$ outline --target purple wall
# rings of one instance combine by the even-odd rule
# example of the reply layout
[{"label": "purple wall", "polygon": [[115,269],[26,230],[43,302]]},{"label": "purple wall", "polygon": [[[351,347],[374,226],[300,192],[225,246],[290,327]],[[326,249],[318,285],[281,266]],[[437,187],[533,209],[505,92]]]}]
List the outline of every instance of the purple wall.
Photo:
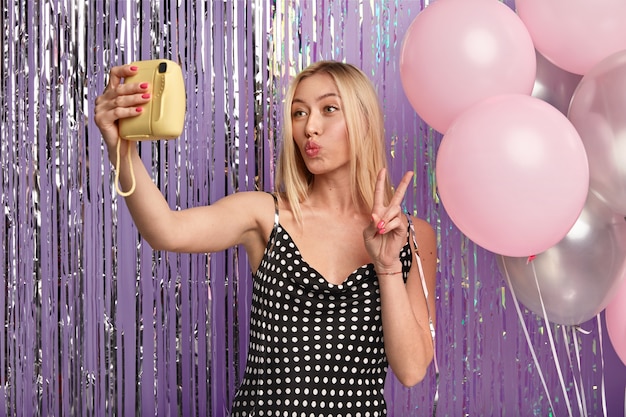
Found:
[{"label": "purple wall", "polygon": [[[440,248],[440,272],[437,291],[437,354],[440,370],[438,416],[548,415],[551,401],[556,415],[571,415],[604,415],[602,395],[604,389],[609,417],[623,413],[626,368],[613,352],[606,335],[594,320],[581,326],[590,334],[547,324],[526,310],[521,324],[493,254],[475,246],[450,222],[434,189],[434,159],[441,138],[419,119],[403,95],[397,66],[404,30],[425,5],[418,0],[376,1],[295,0],[274,2],[233,1],[125,2],[73,2],[52,0],[3,5],[2,30],[0,177],[2,211],[0,265],[0,415],[143,415],[224,416],[242,374],[245,356],[250,276],[244,253],[235,249],[212,255],[179,255],[155,252],[140,240],[121,199],[112,196],[112,171],[93,120],[93,101],[105,86],[109,66],[158,56],[182,62],[188,94],[186,132],[176,141],[141,144],[142,157],[173,208],[207,204],[234,190],[271,189],[281,119],[280,107],[288,80],[300,69],[318,59],[340,59],[359,65],[374,81],[384,106],[392,172],[396,181],[406,169],[414,169],[418,176],[407,198],[407,206],[438,229]],[[435,379],[432,368],[425,381],[409,391],[389,377],[387,391],[391,416],[432,415]],[[541,369],[536,367],[523,330],[527,326]],[[546,337],[550,328],[556,337],[555,357]],[[563,385],[556,372],[555,358],[563,371]],[[584,397],[584,406],[578,406],[576,392]]]}]

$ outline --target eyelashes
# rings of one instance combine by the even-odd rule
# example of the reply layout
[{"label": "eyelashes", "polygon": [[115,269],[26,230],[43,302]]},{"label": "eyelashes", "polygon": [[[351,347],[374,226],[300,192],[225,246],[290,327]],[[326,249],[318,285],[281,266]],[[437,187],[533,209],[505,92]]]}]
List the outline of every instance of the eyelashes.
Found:
[{"label": "eyelashes", "polygon": [[[336,105],[327,105],[322,108],[324,114],[332,114],[340,110],[340,107]],[[310,113],[306,110],[301,109],[297,109],[291,112],[291,114],[292,118],[296,118],[303,117],[309,114]]]}]

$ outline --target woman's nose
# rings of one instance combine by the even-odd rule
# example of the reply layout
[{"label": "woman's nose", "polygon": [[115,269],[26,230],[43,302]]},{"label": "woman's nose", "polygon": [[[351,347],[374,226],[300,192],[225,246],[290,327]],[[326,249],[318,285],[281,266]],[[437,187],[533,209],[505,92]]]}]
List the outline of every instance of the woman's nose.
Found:
[{"label": "woman's nose", "polygon": [[318,136],[321,132],[321,127],[320,116],[314,113],[311,113],[308,118],[305,128],[305,134],[307,137]]}]

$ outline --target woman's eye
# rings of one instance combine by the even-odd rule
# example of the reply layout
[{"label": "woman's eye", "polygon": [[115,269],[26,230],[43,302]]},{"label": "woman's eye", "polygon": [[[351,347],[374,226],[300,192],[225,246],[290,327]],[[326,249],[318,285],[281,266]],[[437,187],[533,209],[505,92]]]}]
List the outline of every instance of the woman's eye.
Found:
[{"label": "woman's eye", "polygon": [[332,106],[326,106],[325,111],[328,113],[332,113],[338,110],[338,107],[334,106],[330,105]]},{"label": "woman's eye", "polygon": [[301,117],[306,115],[306,112],[302,110],[296,110],[292,112],[292,117]]}]

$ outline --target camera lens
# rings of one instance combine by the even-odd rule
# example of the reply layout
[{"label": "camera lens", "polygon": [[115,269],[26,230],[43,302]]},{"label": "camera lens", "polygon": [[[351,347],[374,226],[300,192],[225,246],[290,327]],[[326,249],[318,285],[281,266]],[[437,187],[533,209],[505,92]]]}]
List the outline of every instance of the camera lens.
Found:
[{"label": "camera lens", "polygon": [[161,62],[158,67],[158,72],[161,73],[165,73],[167,69],[167,63],[165,62]]}]

